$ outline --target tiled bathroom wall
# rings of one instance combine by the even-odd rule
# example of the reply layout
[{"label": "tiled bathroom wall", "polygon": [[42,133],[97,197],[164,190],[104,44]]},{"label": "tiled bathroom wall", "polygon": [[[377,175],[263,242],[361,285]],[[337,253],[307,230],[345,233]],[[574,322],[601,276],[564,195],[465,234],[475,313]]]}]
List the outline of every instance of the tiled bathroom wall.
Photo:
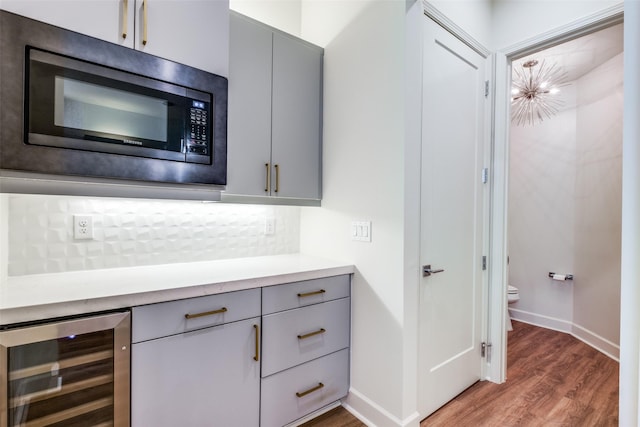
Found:
[{"label": "tiled bathroom wall", "polygon": [[[9,195],[8,200],[8,276],[184,262],[294,253],[299,252],[300,207],[236,205],[219,203],[70,197],[26,195]],[[77,240],[73,234],[73,215],[91,215],[94,236],[93,240]],[[265,234],[265,222],[268,218],[275,223],[274,234]]]}]

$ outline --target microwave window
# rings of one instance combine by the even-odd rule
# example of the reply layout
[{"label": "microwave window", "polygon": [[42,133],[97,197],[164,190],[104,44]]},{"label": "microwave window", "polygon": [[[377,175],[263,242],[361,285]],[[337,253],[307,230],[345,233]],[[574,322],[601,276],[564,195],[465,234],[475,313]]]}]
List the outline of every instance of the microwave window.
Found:
[{"label": "microwave window", "polygon": [[60,76],[56,76],[54,92],[54,125],[62,127],[118,135],[126,135],[131,138],[138,138],[166,142],[168,137],[167,133],[168,125],[168,104],[167,100],[160,99]]}]

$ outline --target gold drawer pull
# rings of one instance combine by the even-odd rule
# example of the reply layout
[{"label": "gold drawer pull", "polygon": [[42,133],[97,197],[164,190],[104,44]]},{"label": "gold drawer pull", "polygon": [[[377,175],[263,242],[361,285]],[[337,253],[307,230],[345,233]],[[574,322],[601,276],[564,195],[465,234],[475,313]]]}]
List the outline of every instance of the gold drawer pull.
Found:
[{"label": "gold drawer pull", "polygon": [[126,39],[127,35],[128,17],[128,0],[123,0],[123,4],[122,25],[122,39]]},{"label": "gold drawer pull", "polygon": [[145,47],[147,45],[148,39],[147,34],[148,36],[148,29],[147,8],[147,1],[149,0],[143,0],[142,6],[143,10],[143,32],[142,43]]},{"label": "gold drawer pull", "polygon": [[228,311],[226,307],[222,307],[221,309],[205,312],[194,314],[185,314],[184,318],[188,319],[191,319],[212,315],[224,313]]},{"label": "gold drawer pull", "polygon": [[316,295],[324,294],[326,291],[323,289],[319,289],[321,290],[305,293],[299,293],[296,295],[300,298]]},{"label": "gold drawer pull", "polygon": [[327,331],[323,328],[320,329],[320,330],[302,335],[299,335],[297,336],[299,340],[305,339],[313,336],[325,333]]},{"label": "gold drawer pull", "polygon": [[254,324],[253,327],[255,331],[255,354],[253,358],[255,361],[259,361],[259,326],[256,324]]},{"label": "gold drawer pull", "polygon": [[303,397],[311,393],[321,389],[324,387],[324,384],[320,382],[318,385],[312,388],[302,392],[296,392],[296,396],[299,398]]},{"label": "gold drawer pull", "polygon": [[269,163],[265,163],[266,173],[265,192],[269,192],[270,186],[270,180],[271,176],[270,171],[270,165]]}]

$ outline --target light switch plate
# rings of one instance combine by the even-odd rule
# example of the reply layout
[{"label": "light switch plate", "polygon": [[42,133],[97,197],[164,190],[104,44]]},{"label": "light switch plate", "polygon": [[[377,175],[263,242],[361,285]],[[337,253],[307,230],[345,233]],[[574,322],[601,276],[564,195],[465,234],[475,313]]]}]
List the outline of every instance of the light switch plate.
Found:
[{"label": "light switch plate", "polygon": [[371,237],[372,225],[371,221],[351,221],[351,239],[355,241],[371,242]]}]

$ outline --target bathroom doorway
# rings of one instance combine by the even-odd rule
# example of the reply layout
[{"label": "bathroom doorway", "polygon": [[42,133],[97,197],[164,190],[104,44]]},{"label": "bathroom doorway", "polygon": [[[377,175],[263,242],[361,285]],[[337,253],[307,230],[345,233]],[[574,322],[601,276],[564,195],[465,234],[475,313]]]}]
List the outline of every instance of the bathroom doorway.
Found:
[{"label": "bathroom doorway", "polygon": [[[623,23],[618,23],[566,42],[512,59],[512,77],[514,81],[523,80],[537,87],[538,94],[528,94],[546,106],[541,111],[514,117],[510,125],[508,173],[509,178],[507,243],[509,250],[508,283],[518,288],[521,300],[508,306],[513,319],[569,333],[615,359],[619,359],[620,307],[620,272],[623,82]],[[551,94],[550,86],[554,78],[558,84]],[[516,98],[524,96],[521,91],[511,95]]]}]

